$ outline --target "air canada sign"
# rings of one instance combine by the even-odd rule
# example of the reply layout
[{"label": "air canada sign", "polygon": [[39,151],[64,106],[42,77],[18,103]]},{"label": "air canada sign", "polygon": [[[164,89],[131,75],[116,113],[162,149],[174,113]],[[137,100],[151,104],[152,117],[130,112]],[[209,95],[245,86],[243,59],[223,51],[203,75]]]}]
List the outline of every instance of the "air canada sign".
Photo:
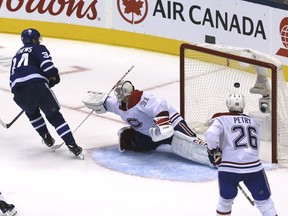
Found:
[{"label": "air canada sign", "polygon": [[[198,5],[187,5],[187,2],[185,5],[180,2],[163,0],[157,0],[153,6],[150,1],[149,7],[153,17],[160,17],[164,19],[169,19],[174,20],[180,22],[189,22],[195,25],[200,25],[211,28],[220,29],[226,31],[233,32],[247,36],[251,36],[257,38],[267,39],[264,26],[262,20],[250,18],[251,17],[239,15],[242,13],[237,14],[230,12],[228,12],[202,7]],[[130,0],[129,3],[129,9],[133,8],[135,11],[131,10],[127,11],[127,7],[122,11],[126,11],[124,13],[119,10],[120,13],[128,15],[132,13],[134,18],[141,21],[135,22],[128,21],[125,17],[124,19],[128,22],[132,24],[138,24],[145,21],[148,5],[148,1],[144,0]],[[117,0],[118,5],[126,5],[122,3],[127,1],[123,0]]]},{"label": "air canada sign", "polygon": [[193,5],[188,8],[188,10],[179,2],[174,2],[168,1],[163,4],[164,1],[158,0],[157,1],[153,11],[153,16],[161,16],[166,19],[171,19],[180,21],[185,22],[189,21],[196,25],[200,25],[213,28],[220,29],[231,32],[234,32],[248,36],[259,37],[266,40],[266,35],[263,23],[261,20],[254,20],[251,18],[246,16],[242,16],[238,14],[234,14],[230,12],[225,12],[218,10],[213,10],[209,8],[202,7],[198,5]]},{"label": "air canada sign", "polygon": [[[175,25],[179,22],[201,26],[227,31],[247,36],[251,36],[260,39],[267,40],[264,26],[262,20],[242,15],[241,9],[236,13],[231,12],[229,8],[229,12],[225,11],[225,7],[221,10],[214,9],[197,5],[191,5],[190,1],[183,1],[157,0],[153,1],[143,0],[110,0],[116,4],[117,4],[118,12],[124,20],[132,25],[137,25],[146,21],[148,16],[157,18],[158,22],[161,22],[161,19],[172,20],[171,26]],[[84,19],[92,21],[96,20],[98,17],[97,4],[101,0],[48,0],[0,0],[0,8],[5,9],[12,13],[23,12],[23,11],[27,14],[38,13],[53,16],[58,16],[75,17],[78,19]],[[105,14],[105,16],[109,16],[111,14]],[[153,22],[153,18],[149,20]],[[211,1],[212,3],[216,1]]]}]

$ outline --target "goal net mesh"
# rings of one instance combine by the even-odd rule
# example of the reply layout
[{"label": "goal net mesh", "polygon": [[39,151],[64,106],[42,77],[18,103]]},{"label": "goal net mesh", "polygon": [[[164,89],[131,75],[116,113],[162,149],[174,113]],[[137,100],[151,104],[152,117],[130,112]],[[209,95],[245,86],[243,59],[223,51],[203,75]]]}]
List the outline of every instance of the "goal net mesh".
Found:
[{"label": "goal net mesh", "polygon": [[[216,112],[227,112],[226,99],[230,93],[239,92],[245,96],[246,105],[244,113],[248,115],[254,115],[264,121],[262,130],[269,130],[267,134],[262,135],[262,140],[271,144],[271,154],[272,162],[276,163],[281,161],[288,162],[288,88],[282,70],[282,65],[280,61],[273,57],[253,50],[226,46],[207,44],[196,45],[192,44],[182,44],[180,50],[180,112],[184,117],[189,126],[198,133],[204,133],[208,127],[207,123]],[[251,92],[253,87],[257,86],[260,81],[266,83],[266,91],[259,93]],[[268,103],[268,111],[264,112],[260,110],[259,102],[264,98]],[[234,88],[234,83],[240,83],[240,88]]]}]

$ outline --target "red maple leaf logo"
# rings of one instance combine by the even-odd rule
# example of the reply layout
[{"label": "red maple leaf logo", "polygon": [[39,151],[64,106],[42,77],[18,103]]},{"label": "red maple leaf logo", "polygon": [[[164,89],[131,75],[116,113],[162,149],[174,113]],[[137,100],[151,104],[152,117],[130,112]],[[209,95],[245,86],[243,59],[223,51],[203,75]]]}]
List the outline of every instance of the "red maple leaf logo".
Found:
[{"label": "red maple leaf logo", "polygon": [[125,6],[125,11],[123,12],[128,14],[131,13],[135,13],[137,15],[141,16],[141,10],[140,10],[143,6],[143,2],[139,0],[138,1],[136,0],[124,0],[122,1],[124,6]]}]

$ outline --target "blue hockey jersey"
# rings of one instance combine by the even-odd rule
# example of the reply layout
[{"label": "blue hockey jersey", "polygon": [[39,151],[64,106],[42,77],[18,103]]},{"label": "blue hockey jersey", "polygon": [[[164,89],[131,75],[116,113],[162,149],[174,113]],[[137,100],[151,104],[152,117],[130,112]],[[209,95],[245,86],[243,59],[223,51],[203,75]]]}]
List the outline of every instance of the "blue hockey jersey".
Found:
[{"label": "blue hockey jersey", "polygon": [[27,44],[20,48],[15,55],[12,60],[10,72],[10,86],[12,91],[19,86],[23,86],[28,85],[32,83],[40,82],[49,84],[49,78],[53,77],[58,76],[58,69],[55,67],[49,52],[45,46],[40,44],[39,45],[31,43],[32,44]]}]

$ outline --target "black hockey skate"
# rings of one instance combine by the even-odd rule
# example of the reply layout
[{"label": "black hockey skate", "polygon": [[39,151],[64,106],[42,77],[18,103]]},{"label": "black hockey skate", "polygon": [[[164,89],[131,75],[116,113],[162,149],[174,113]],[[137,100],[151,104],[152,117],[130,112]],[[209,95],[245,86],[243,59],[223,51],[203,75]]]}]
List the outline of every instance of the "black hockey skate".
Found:
[{"label": "black hockey skate", "polygon": [[54,145],[55,141],[53,137],[51,136],[49,132],[41,136],[43,140],[42,141],[46,146],[50,147]]},{"label": "black hockey skate", "polygon": [[73,144],[67,145],[67,146],[72,153],[76,156],[77,156],[81,159],[83,160],[84,159],[84,155],[82,153],[82,148],[76,144],[75,143]]},{"label": "black hockey skate", "polygon": [[5,214],[7,216],[12,216],[16,215],[17,211],[15,210],[15,206],[12,204],[7,204],[5,201],[1,200],[0,203],[0,208],[4,215]]}]

